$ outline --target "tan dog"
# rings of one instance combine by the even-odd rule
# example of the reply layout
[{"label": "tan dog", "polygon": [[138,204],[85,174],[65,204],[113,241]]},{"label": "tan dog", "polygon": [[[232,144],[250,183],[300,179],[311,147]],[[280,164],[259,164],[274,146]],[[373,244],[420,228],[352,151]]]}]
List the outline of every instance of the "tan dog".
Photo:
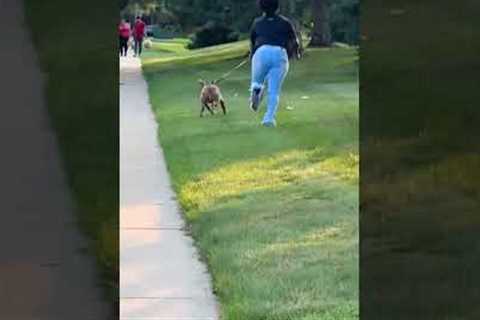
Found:
[{"label": "tan dog", "polygon": [[201,79],[198,82],[202,85],[201,89],[200,98],[201,106],[200,117],[203,117],[204,112],[206,108],[213,116],[215,110],[220,106],[222,109],[224,116],[227,113],[226,104],[224,100],[219,87],[216,83],[216,81],[209,82]]}]

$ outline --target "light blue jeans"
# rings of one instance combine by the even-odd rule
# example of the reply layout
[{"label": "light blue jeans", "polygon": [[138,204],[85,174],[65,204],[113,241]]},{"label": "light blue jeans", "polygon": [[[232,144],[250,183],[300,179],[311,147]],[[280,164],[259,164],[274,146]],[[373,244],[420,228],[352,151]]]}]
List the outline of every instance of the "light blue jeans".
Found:
[{"label": "light blue jeans", "polygon": [[285,77],[287,75],[289,67],[288,55],[285,49],[281,47],[268,45],[262,45],[254,54],[252,61],[252,77],[251,90],[258,88],[263,89],[267,82],[268,95],[267,108],[262,123],[275,123],[275,119],[280,99],[281,88]]}]

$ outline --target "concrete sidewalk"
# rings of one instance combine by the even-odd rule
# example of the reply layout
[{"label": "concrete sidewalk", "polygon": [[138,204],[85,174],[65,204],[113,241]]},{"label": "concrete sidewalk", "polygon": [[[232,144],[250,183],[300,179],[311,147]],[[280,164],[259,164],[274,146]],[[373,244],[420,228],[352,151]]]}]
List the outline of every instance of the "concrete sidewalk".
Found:
[{"label": "concrete sidewalk", "polygon": [[120,226],[120,316],[122,320],[144,319],[167,320],[218,320],[216,299],[212,293],[211,282],[205,266],[200,262],[191,238],[183,230],[184,223],[174,193],[171,188],[163,154],[157,140],[157,127],[149,102],[146,83],[141,72],[140,60],[132,57],[121,58],[120,69]]},{"label": "concrete sidewalk", "polygon": [[0,144],[1,148],[0,185],[2,219],[0,225],[0,319],[21,320],[107,320],[111,306],[103,300],[103,294],[98,282],[94,258],[84,253],[89,242],[79,233],[75,211],[71,200],[54,133],[50,125],[45,102],[43,76],[38,66],[35,51],[24,23],[22,0],[0,0],[0,24],[3,35],[0,56],[0,85],[2,114],[0,118]]}]

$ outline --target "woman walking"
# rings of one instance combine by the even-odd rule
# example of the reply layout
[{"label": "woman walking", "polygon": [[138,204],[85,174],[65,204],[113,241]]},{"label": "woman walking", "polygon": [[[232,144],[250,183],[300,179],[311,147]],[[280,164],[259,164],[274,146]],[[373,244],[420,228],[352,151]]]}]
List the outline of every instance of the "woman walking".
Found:
[{"label": "woman walking", "polygon": [[136,19],[133,32],[134,42],[135,43],[134,50],[134,56],[140,56],[142,52],[143,42],[145,35],[146,24],[143,21],[139,15]]},{"label": "woman walking", "polygon": [[119,33],[120,49],[120,56],[127,56],[128,50],[128,43],[130,36],[131,31],[129,23],[128,23],[124,20],[122,20],[118,28]]},{"label": "woman walking", "polygon": [[258,0],[258,4],[263,13],[263,15],[255,20],[251,33],[251,47],[252,73],[250,107],[254,112],[257,112],[267,83],[268,94],[267,110],[262,120],[262,124],[267,127],[276,127],[276,115],[280,99],[281,90],[284,79],[288,72],[289,66],[289,59],[293,57],[299,57],[299,41],[292,23],[286,18],[278,14],[279,0]]}]

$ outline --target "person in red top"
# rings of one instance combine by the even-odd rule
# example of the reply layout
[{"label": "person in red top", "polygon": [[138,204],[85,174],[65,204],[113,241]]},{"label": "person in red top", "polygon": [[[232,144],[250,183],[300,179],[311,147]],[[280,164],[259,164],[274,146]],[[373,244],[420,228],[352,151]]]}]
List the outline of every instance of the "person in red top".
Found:
[{"label": "person in red top", "polygon": [[128,23],[124,20],[122,20],[118,28],[120,44],[120,56],[127,56],[128,48],[128,42],[131,32],[130,24]]},{"label": "person in red top", "polygon": [[133,33],[135,44],[134,51],[135,49],[135,56],[140,56],[142,52],[143,40],[145,36],[145,34],[146,24],[142,21],[141,17],[138,16],[135,23]]}]

